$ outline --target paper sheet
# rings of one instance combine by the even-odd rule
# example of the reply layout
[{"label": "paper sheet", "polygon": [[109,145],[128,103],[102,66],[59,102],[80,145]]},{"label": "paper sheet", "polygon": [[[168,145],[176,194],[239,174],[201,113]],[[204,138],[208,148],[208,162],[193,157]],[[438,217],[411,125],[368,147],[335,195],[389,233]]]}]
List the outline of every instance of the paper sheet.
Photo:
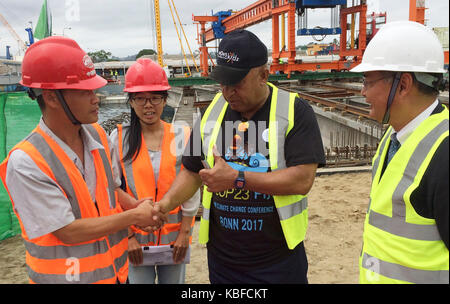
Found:
[{"label": "paper sheet", "polygon": [[[159,246],[145,246],[141,247],[143,254],[143,263],[139,266],[152,265],[171,265],[175,264],[173,260],[173,247],[170,245],[163,245]],[[185,258],[182,263],[189,264],[190,262],[190,246],[189,246],[186,253]]]}]

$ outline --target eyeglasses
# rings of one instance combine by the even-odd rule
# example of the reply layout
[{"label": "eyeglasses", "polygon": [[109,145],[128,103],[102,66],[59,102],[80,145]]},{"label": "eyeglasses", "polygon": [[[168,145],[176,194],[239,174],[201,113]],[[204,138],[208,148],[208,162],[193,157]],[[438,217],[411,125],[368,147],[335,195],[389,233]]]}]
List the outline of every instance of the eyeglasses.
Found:
[{"label": "eyeglasses", "polygon": [[377,82],[383,79],[391,78],[391,76],[384,76],[382,77],[374,80],[368,81],[365,77],[363,80],[363,85],[364,89],[368,89],[369,86],[371,86]]},{"label": "eyeglasses", "polygon": [[153,96],[148,98],[144,97],[135,97],[131,99],[139,106],[143,106],[148,102],[146,101],[150,102],[150,104],[154,105],[158,105],[162,103],[165,99],[163,96]]}]

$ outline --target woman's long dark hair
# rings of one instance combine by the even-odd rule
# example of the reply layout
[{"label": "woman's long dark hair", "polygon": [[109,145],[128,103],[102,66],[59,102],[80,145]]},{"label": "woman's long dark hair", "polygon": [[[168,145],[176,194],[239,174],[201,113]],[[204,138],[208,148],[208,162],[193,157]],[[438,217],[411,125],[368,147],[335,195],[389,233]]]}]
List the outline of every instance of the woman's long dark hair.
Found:
[{"label": "woman's long dark hair", "polygon": [[[122,161],[125,162],[129,160],[134,161],[137,157],[139,153],[142,144],[141,135],[142,131],[141,124],[137,115],[132,107],[130,105],[130,124],[129,131],[125,134],[122,135],[128,138],[125,139],[128,143],[128,150]],[[151,93],[162,95],[166,101],[168,95],[168,91],[156,91]],[[129,105],[135,93],[128,93],[128,97],[127,102]]]}]

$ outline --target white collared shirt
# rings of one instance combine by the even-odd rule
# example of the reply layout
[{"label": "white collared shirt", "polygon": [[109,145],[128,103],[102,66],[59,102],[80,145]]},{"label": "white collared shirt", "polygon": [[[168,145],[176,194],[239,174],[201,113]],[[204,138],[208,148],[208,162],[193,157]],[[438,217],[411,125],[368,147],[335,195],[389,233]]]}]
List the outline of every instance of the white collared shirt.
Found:
[{"label": "white collared shirt", "polygon": [[430,106],[412,120],[405,126],[402,129],[398,131],[394,130],[393,134],[397,133],[396,134],[397,138],[401,145],[403,145],[411,134],[424,120],[428,118],[437,106],[438,104],[438,100],[436,99]]}]

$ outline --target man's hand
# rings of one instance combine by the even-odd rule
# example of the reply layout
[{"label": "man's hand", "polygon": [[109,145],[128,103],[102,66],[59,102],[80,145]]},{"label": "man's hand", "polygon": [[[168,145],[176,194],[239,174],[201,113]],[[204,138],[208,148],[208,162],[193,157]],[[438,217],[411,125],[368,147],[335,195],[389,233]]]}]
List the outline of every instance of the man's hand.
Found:
[{"label": "man's hand", "polygon": [[160,212],[160,206],[157,205],[153,206],[152,200],[145,200],[134,209],[136,213],[136,226],[141,227],[146,227],[150,226],[153,230],[157,230],[162,227],[167,220],[167,216]]},{"label": "man's hand", "polygon": [[116,191],[118,198],[118,200],[123,210],[128,210],[136,208],[142,202],[147,199],[153,200],[153,198],[149,197],[140,199],[140,200],[135,199],[134,197],[123,190],[119,187],[117,187],[115,191]]},{"label": "man's hand", "polygon": [[141,203],[147,200],[149,200],[151,203],[153,207],[155,203],[153,201],[153,197],[144,197],[146,198],[142,198],[138,200],[136,200],[135,205],[135,207],[139,206]]},{"label": "man's hand", "polygon": [[199,175],[201,179],[203,184],[208,187],[208,192],[221,192],[230,189],[234,189],[234,182],[238,175],[238,171],[229,166],[225,161],[220,155],[215,146],[214,146],[213,150],[214,160],[214,167],[210,169],[203,169],[199,171]]}]

